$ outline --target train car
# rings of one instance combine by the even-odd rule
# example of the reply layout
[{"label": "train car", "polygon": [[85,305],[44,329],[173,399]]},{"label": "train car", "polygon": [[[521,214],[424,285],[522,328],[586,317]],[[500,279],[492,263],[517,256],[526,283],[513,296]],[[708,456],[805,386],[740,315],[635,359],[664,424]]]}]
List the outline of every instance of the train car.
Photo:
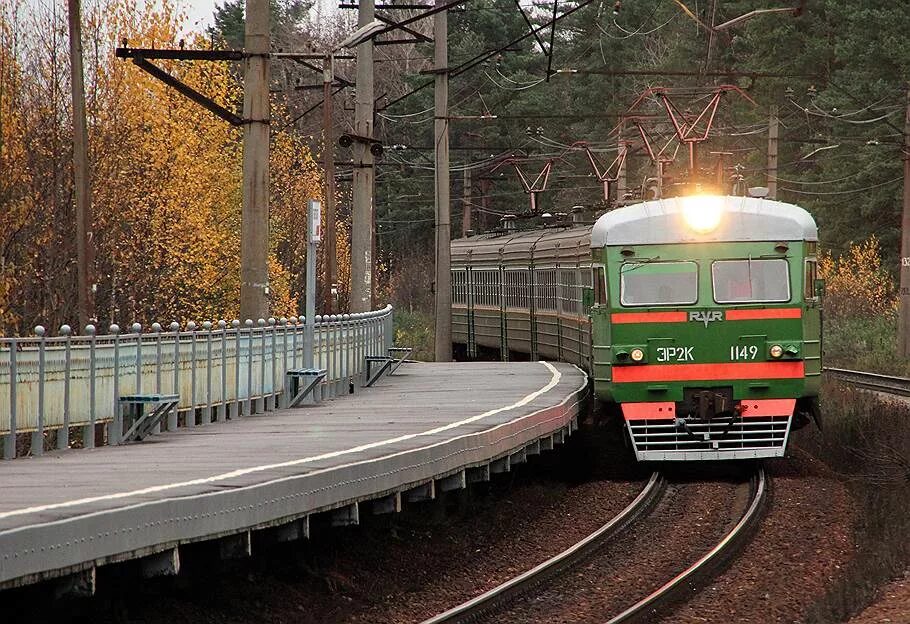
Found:
[{"label": "train car", "polygon": [[464,238],[452,243],[453,299],[453,342],[469,357],[484,349],[498,350],[503,359],[522,355],[571,361],[590,372],[597,398],[617,405],[638,460],[697,460],[748,459],[783,456],[791,430],[816,414],[821,370],[821,283],[816,278],[817,227],[810,214],[798,206],[760,198],[701,195],[649,201],[607,212],[591,226]]}]

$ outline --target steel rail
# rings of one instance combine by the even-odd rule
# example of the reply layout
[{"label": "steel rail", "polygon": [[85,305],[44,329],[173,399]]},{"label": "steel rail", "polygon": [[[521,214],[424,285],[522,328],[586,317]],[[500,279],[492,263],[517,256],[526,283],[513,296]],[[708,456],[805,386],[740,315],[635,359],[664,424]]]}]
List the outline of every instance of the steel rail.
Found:
[{"label": "steel rail", "polygon": [[618,615],[608,620],[606,624],[626,624],[632,622],[654,621],[655,613],[668,607],[680,597],[681,592],[690,591],[690,587],[696,582],[706,580],[732,557],[734,553],[745,545],[748,537],[760,520],[769,489],[764,469],[759,467],[752,479],[752,496],[750,504],[745,513],[733,528],[707,553],[685,570],[656,590]]},{"label": "steel rail", "polygon": [[904,396],[910,396],[910,378],[900,377],[847,369],[825,367],[825,372],[829,373],[845,383],[861,388],[883,392],[890,394]]},{"label": "steel rail", "polygon": [[648,512],[661,498],[666,486],[666,480],[661,472],[655,470],[646,485],[633,501],[617,515],[596,531],[562,552],[518,576],[474,598],[422,622],[422,624],[448,624],[473,620],[509,601],[548,578],[568,568],[592,554],[633,522]]}]

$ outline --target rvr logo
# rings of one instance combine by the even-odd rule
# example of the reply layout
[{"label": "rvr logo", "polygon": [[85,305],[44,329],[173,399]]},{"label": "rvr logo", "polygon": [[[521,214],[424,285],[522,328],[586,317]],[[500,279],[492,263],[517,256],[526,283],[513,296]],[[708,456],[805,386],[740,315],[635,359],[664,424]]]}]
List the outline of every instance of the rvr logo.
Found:
[{"label": "rvr logo", "polygon": [[697,311],[689,312],[689,321],[699,322],[703,322],[706,328],[708,327],[709,323],[716,321],[720,321],[724,320],[723,311],[716,310],[714,311]]}]

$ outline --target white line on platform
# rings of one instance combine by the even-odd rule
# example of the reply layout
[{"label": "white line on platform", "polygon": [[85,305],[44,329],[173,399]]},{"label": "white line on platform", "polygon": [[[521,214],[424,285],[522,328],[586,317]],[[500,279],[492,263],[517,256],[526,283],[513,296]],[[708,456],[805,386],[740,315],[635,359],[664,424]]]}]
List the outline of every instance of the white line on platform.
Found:
[{"label": "white line on platform", "polygon": [[550,381],[545,385],[510,405],[498,408],[455,422],[428,430],[370,443],[350,448],[283,462],[250,467],[208,477],[181,482],[155,486],[129,491],[13,510],[0,513],[0,519],[99,502],[126,498],[160,492],[183,487],[202,485],[264,471],[300,465],[333,458],[398,443],[419,437],[433,435],[484,419],[496,414],[522,407],[553,388],[559,383],[562,375],[557,368],[547,362],[538,362],[551,371],[552,375]]}]

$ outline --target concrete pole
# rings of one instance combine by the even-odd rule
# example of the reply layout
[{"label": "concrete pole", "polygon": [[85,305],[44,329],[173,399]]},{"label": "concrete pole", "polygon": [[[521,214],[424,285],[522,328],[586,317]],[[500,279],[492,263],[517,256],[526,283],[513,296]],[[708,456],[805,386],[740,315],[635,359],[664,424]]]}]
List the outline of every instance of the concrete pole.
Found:
[{"label": "concrete pole", "polygon": [[[351,312],[364,312],[370,310],[373,287],[373,261],[374,159],[368,142],[356,139],[353,145],[354,166],[353,173],[353,204],[351,250],[351,285],[350,306]],[[357,61],[354,133],[361,137],[373,138],[374,96],[374,85],[373,43],[371,38],[357,45]],[[375,13],[374,0],[360,0],[359,6],[358,26],[362,27],[373,21]]]},{"label": "concrete pole", "polygon": [[779,130],[778,107],[773,105],[770,110],[768,137],[767,176],[768,199],[777,199],[778,156]]},{"label": "concrete pole", "polygon": [[468,236],[468,232],[472,229],[472,208],[471,204],[472,194],[471,170],[466,168],[463,175],[462,226],[462,237]]},{"label": "concrete pole", "polygon": [[899,333],[900,351],[905,358],[910,357],[910,86],[908,86],[907,95],[903,149],[902,155],[904,168],[903,191],[903,206],[901,244],[900,292],[900,318]]},{"label": "concrete pole", "polygon": [[245,50],[249,55],[244,64],[244,97],[243,116],[245,120],[243,136],[243,163],[241,233],[241,290],[240,313],[242,319],[267,318],[269,310],[267,261],[268,257],[269,181],[269,84],[270,70],[268,54],[270,46],[269,23],[269,0],[246,0]]},{"label": "concrete pole", "polygon": [[81,9],[79,0],[68,0],[69,45],[71,61],[71,86],[73,113],[73,145],[77,258],[77,300],[79,321],[81,328],[92,321],[95,315],[93,297],[91,287],[91,267],[93,252],[91,240],[92,220],[90,177],[88,158],[88,143],[81,34]]},{"label": "concrete pole", "polygon": [[335,298],[337,291],[336,228],[333,120],[333,102],[332,88],[334,64],[332,55],[326,55],[323,68],[323,123],[324,145],[323,154],[325,177],[325,195],[326,229],[323,247],[325,258],[325,277],[323,287],[323,314],[335,314]]},{"label": "concrete pole", "polygon": [[[450,191],[448,113],[447,10],[434,14],[435,71],[435,119],[434,123],[435,167],[436,260],[435,297],[435,361],[445,362],[452,361],[451,316],[450,229]],[[435,6],[439,7],[446,0],[435,0]]]}]

